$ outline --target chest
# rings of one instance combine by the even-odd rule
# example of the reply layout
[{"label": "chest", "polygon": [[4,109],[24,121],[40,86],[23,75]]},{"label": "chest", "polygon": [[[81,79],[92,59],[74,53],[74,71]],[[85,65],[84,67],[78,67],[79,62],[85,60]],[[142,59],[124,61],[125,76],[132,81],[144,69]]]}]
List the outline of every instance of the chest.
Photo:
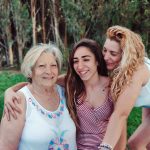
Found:
[{"label": "chest", "polygon": [[81,103],[83,104],[77,105],[77,111],[80,122],[85,122],[83,121],[90,122],[93,124],[95,123],[95,124],[100,122],[103,121],[108,120],[112,113],[114,108],[113,102],[111,100],[107,99],[103,102],[103,104],[97,107],[93,107],[86,102]]},{"label": "chest", "polygon": [[26,116],[26,120],[24,128],[22,134],[20,146],[24,145],[28,145],[30,148],[28,149],[36,149],[38,150],[38,147],[42,148],[43,150],[46,149],[51,148],[56,149],[58,148],[63,149],[63,145],[64,146],[67,144],[68,147],[72,146],[75,147],[76,145],[76,128],[70,116],[66,107],[64,107],[62,112],[58,115],[56,114],[60,112],[58,110],[52,113],[44,112],[44,110],[43,110],[42,114],[40,109],[36,109],[35,107],[31,105],[32,106],[28,106],[28,115]]}]

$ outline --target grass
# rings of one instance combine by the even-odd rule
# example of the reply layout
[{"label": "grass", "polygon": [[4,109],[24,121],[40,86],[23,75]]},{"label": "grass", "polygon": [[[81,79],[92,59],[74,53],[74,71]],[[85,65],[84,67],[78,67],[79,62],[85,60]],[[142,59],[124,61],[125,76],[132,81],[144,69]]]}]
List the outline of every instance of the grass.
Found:
[{"label": "grass", "polygon": [[142,117],[141,113],[142,115],[141,108],[133,108],[132,112],[131,112],[129,117],[128,120],[127,126],[129,127],[127,129],[128,135],[129,138],[135,130],[139,125],[141,122],[141,117]]},{"label": "grass", "polygon": [[[9,87],[17,83],[22,81],[26,81],[25,77],[19,73],[15,73],[7,71],[5,71],[0,73],[0,120],[1,120],[3,108],[4,91]],[[141,121],[141,109],[139,108],[133,108],[133,109],[128,119],[128,127],[127,131],[128,133],[128,137],[133,133],[140,123]]]},{"label": "grass", "polygon": [[11,86],[17,83],[22,81],[26,81],[26,79],[22,74],[18,73],[14,73],[7,71],[3,71],[5,72],[1,72],[0,75],[0,121],[2,116],[3,107],[4,101],[3,103],[4,95],[4,91]]}]

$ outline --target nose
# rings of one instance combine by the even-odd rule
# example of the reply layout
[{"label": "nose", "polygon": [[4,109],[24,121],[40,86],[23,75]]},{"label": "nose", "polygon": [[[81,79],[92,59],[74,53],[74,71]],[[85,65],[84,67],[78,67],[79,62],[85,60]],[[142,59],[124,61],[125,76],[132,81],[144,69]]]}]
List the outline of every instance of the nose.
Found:
[{"label": "nose", "polygon": [[103,53],[104,59],[105,61],[109,59],[110,57],[110,56],[108,52],[104,52],[106,53]]},{"label": "nose", "polygon": [[51,67],[50,66],[46,66],[45,71],[48,75],[49,74],[53,71],[51,71]]},{"label": "nose", "polygon": [[83,62],[81,61],[79,61],[77,67],[78,69],[82,69],[83,67]]}]

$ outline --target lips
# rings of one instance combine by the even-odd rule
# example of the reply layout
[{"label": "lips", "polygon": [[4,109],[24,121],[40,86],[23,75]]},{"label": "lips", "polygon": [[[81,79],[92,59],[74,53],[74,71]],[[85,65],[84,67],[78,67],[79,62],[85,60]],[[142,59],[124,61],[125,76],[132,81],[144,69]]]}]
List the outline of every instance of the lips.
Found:
[{"label": "lips", "polygon": [[86,75],[88,71],[78,71],[79,76],[85,76]]},{"label": "lips", "polygon": [[50,80],[51,80],[55,77],[51,76],[53,77],[42,77],[43,79]]},{"label": "lips", "polygon": [[108,63],[106,62],[107,67],[108,66],[111,66],[115,64],[113,63]]}]

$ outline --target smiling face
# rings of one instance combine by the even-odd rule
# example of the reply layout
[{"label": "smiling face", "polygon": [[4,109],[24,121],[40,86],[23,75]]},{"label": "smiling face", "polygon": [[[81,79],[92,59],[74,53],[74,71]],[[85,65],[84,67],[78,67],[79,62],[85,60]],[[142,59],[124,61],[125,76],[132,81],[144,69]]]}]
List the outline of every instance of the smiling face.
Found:
[{"label": "smiling face", "polygon": [[118,66],[120,62],[122,57],[122,53],[119,43],[114,40],[108,39],[107,38],[104,44],[103,51],[103,53],[102,51],[104,58],[104,59],[106,63],[107,68],[110,72],[111,71],[118,67]]},{"label": "smiling face", "polygon": [[94,55],[90,50],[90,49],[84,46],[81,46],[77,48],[74,54],[73,61],[73,65],[74,69],[81,79],[81,80],[86,81],[92,79],[93,77],[98,75],[97,66],[98,63],[97,62]]},{"label": "smiling face", "polygon": [[48,87],[49,87],[53,86],[56,82],[58,75],[58,67],[55,56],[51,53],[49,53],[43,52],[40,56],[36,62],[35,66],[33,67],[32,74],[32,83],[34,83],[39,86]]}]

